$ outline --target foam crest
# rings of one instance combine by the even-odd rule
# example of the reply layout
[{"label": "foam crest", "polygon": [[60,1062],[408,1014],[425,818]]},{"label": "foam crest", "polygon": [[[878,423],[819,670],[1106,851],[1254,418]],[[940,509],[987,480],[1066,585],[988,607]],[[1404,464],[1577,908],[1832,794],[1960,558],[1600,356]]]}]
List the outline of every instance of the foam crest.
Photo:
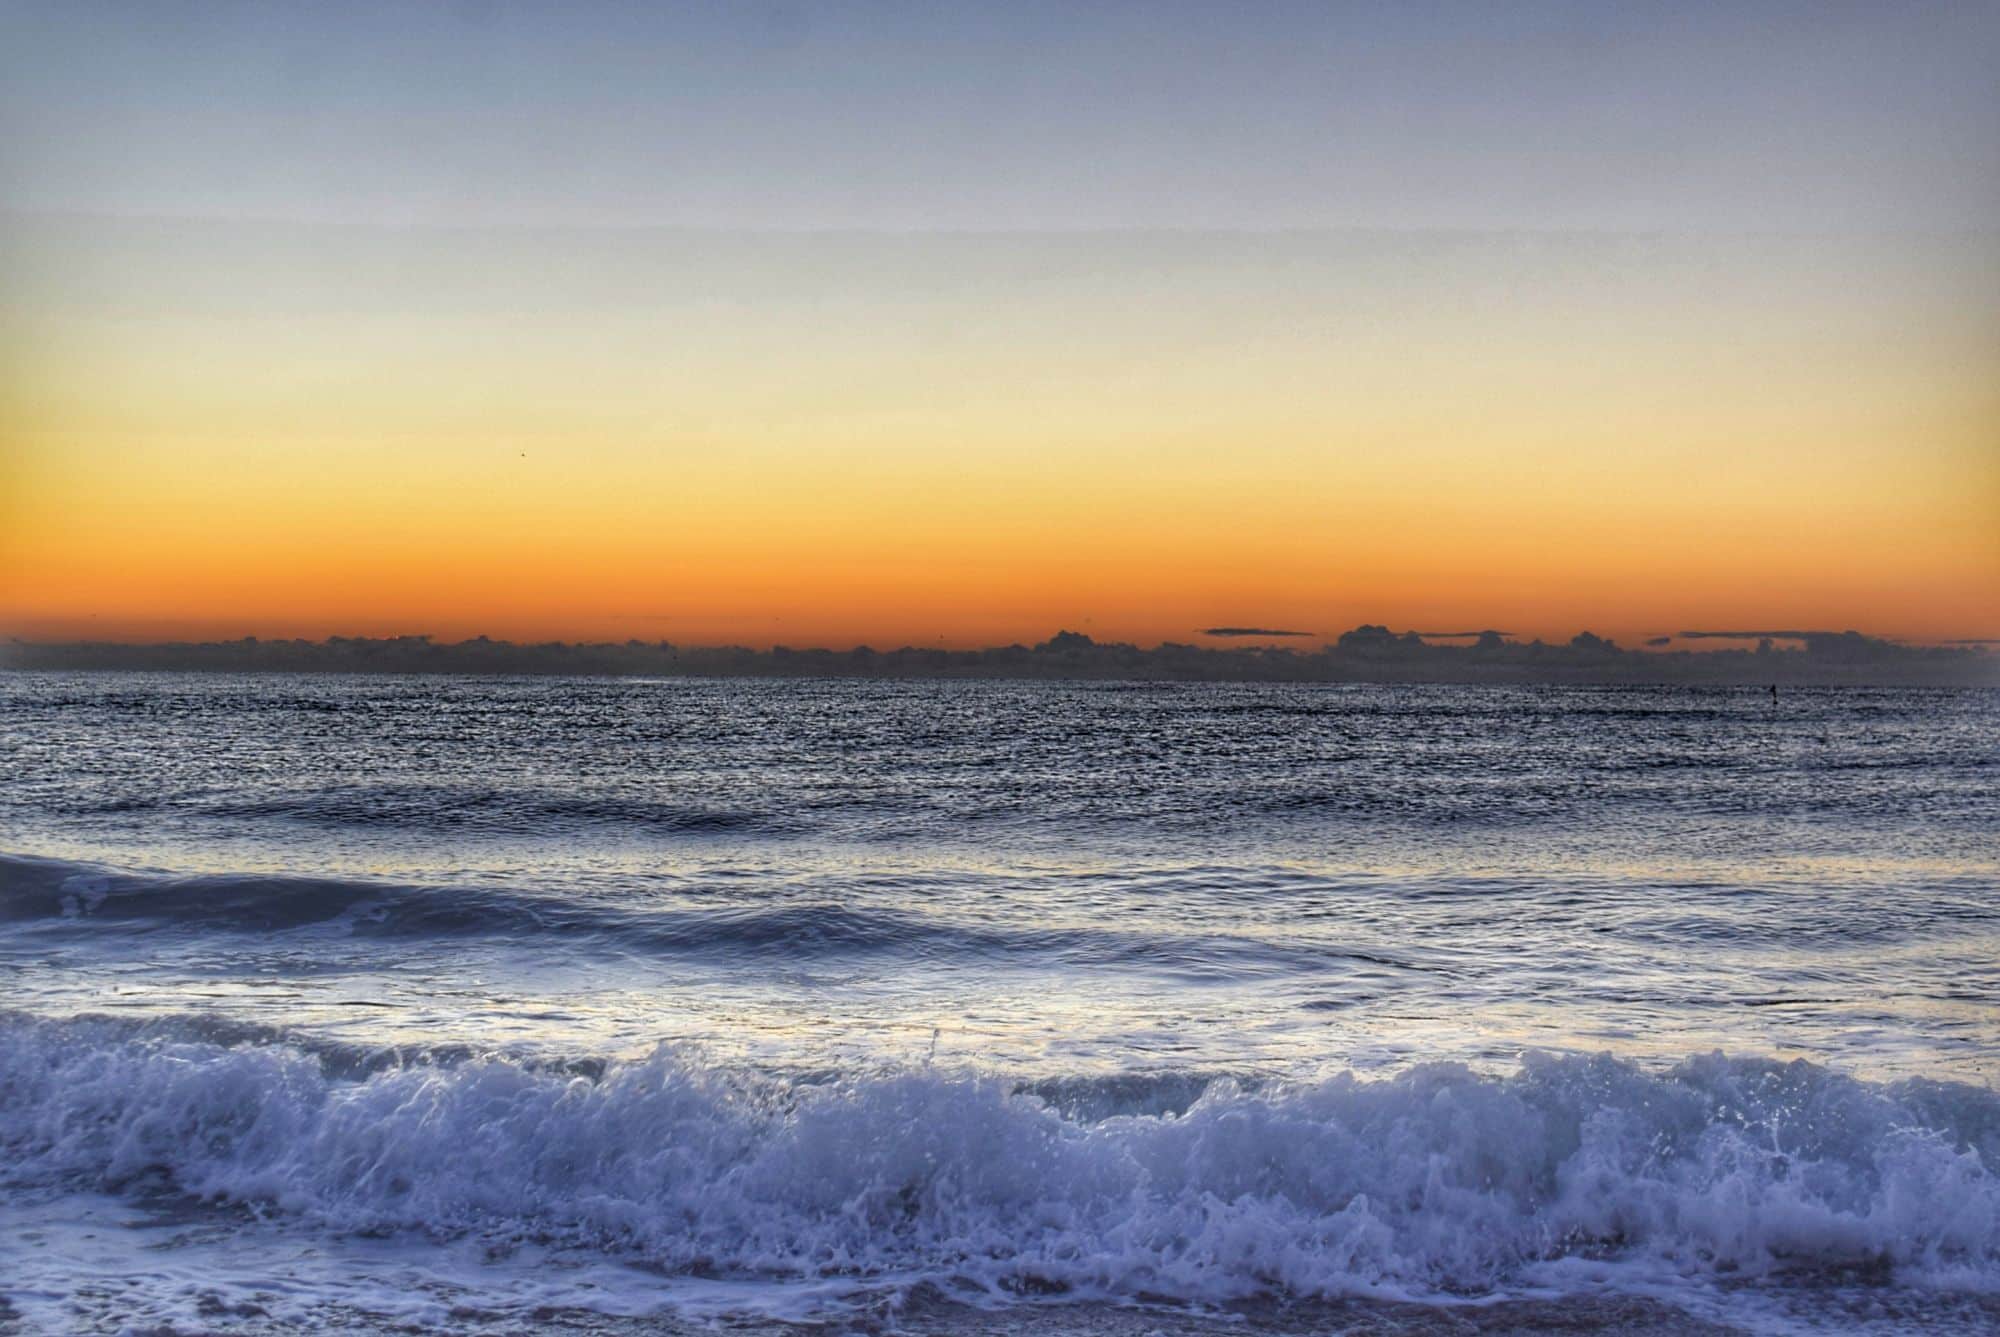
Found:
[{"label": "foam crest", "polygon": [[1490,1293],[1582,1258],[1692,1278],[1862,1267],[1922,1287],[2000,1290],[2000,1094],[1937,1082],[1871,1085],[1809,1065],[1704,1056],[1659,1073],[1604,1057],[1533,1057],[1502,1078],[1440,1064],[1373,1081],[1353,1077],[1253,1090],[1219,1079],[1186,1104],[1183,1078],[1121,1079],[1066,1107],[982,1076],[917,1069],[808,1080],[715,1067],[672,1048],[584,1075],[493,1058],[346,1072],[278,1038],[18,1016],[0,1019],[0,1134],[13,1184],[152,1192],[165,1189],[265,1207],[334,1231],[397,1231],[587,1248],[680,1274],[934,1282],[958,1293],[1185,1298]]}]

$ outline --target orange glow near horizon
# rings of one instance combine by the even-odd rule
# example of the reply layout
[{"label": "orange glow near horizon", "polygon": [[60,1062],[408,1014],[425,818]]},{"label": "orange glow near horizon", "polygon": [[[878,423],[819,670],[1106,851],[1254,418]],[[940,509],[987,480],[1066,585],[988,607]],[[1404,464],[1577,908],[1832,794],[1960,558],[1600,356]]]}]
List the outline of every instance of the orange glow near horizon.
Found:
[{"label": "orange glow near horizon", "polygon": [[24,291],[0,327],[0,636],[115,640],[402,634],[835,646],[1031,643],[1062,627],[1149,644],[1224,624],[1297,627],[1329,637],[1362,621],[1564,638],[1585,627],[1627,642],[1702,624],[1824,626],[1917,640],[2000,635],[2000,396],[1990,248],[1923,243],[1914,259],[1851,242],[1411,241],[1405,249],[1230,239],[1015,240],[998,260],[968,238],[864,242],[784,241],[780,258],[602,253],[588,237],[382,235],[227,225],[65,227],[8,223]]}]

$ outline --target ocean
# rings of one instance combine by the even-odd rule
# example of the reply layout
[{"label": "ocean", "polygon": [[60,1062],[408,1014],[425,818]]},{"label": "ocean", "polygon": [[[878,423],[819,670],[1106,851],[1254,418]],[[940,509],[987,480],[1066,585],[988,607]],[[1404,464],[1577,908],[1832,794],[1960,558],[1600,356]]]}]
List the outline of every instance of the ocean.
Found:
[{"label": "ocean", "polygon": [[2000,692],[1284,685],[53,674],[0,673],[0,1332],[676,1332],[698,1328],[975,1332],[1994,1331],[2000,1313]]}]

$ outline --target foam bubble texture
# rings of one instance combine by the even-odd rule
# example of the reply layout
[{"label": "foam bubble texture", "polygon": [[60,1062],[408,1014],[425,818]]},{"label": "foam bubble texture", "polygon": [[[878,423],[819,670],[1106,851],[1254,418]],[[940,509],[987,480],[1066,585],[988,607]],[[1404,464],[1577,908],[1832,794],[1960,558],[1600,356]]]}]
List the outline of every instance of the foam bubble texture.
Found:
[{"label": "foam bubble texture", "polygon": [[[1440,1064],[1373,1081],[1348,1076],[1257,1091],[1215,1081],[1181,1112],[1080,1117],[993,1079],[920,1069],[808,1081],[713,1067],[692,1051],[666,1050],[586,1076],[494,1058],[350,1070],[272,1038],[218,1038],[201,1027],[13,1017],[0,1021],[0,1132],[11,1184],[178,1191],[272,1209],[335,1231],[398,1230],[588,1247],[689,1275],[892,1276],[970,1289],[1221,1300],[1257,1295],[1482,1293],[1551,1260],[1603,1257],[1699,1276],[1862,1266],[1926,1287],[2000,1289],[2000,1093],[1942,1082],[1869,1085],[1811,1065],[1703,1056],[1659,1072],[1604,1057],[1531,1057],[1502,1078]],[[1137,1110],[1161,1107],[1127,1078],[1113,1088]]]}]

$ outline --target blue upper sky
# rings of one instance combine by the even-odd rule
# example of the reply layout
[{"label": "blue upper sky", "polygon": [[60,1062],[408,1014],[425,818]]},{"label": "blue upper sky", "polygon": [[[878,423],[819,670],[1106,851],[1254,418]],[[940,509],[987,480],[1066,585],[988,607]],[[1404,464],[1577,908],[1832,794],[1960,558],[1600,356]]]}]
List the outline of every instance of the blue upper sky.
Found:
[{"label": "blue upper sky", "polygon": [[1118,4],[124,4],[0,2],[0,201],[17,209],[371,222],[669,224],[759,228],[1440,227],[1785,230],[1987,228],[2000,211],[2000,4]]}]

